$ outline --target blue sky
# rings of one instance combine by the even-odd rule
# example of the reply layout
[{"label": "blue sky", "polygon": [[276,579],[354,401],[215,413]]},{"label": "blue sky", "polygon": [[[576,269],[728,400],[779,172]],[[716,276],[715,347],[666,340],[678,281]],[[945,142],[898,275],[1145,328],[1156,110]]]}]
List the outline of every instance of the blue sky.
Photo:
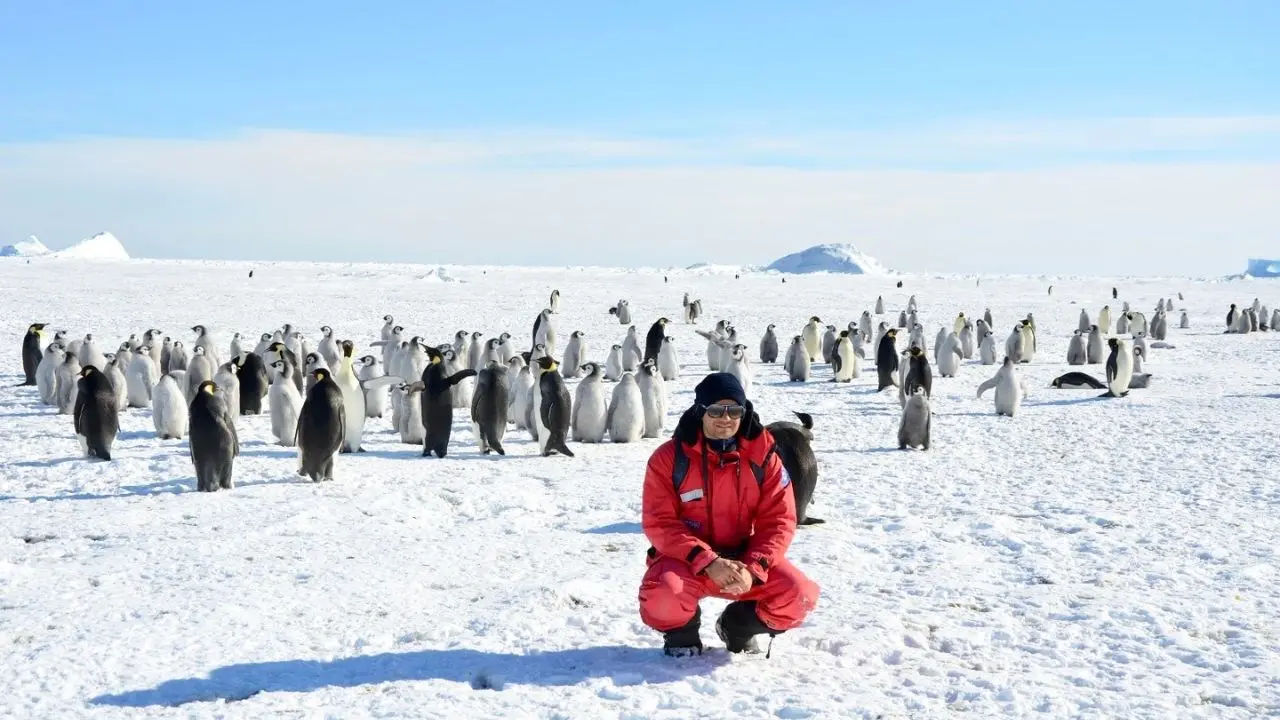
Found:
[{"label": "blue sky", "polygon": [[[428,165],[437,173],[466,173],[461,184],[498,202],[534,172],[551,188],[588,170],[618,172],[771,171],[800,183],[778,191],[805,196],[826,172],[939,173],[971,185],[977,173],[1078,173],[1080,165],[1121,167],[1188,178],[1174,193],[1193,193],[1208,164],[1244,164],[1250,174],[1280,161],[1280,2],[874,3],[514,3],[381,2],[375,10],[346,3],[37,3],[0,0],[0,162],[0,189],[24,187],[41,197],[0,200],[0,242],[36,233],[51,243],[110,228],[138,255],[290,257],[297,247],[285,221],[297,208],[284,202],[277,213],[220,169],[199,164],[221,154],[281,154],[271,172],[296,163],[299,183],[316,170],[288,151],[308,142],[304,156],[341,154],[336,169],[358,166],[374,177],[391,172],[359,149],[370,141],[410,186]],[[923,248],[940,239],[940,229],[889,224],[865,228],[850,220],[847,238],[893,265],[913,267],[893,250],[904,242]],[[779,214],[761,216],[777,225],[742,261],[760,262],[810,243],[785,231],[795,202],[780,200]],[[655,212],[708,229],[707,252],[742,246],[694,208],[672,208],[664,198]],[[184,175],[170,168],[95,181],[82,178],[85,163],[163,165],[166,156],[183,158]],[[435,259],[394,239],[408,228],[378,222],[385,246],[361,248],[378,259]],[[121,202],[122,183],[137,183],[135,195],[161,190],[192,213],[150,211],[142,202]],[[278,242],[221,243],[200,207],[220,206],[223,234],[268,236]],[[1280,227],[1280,220],[1264,208],[1230,234],[1256,237]],[[323,240],[333,259],[360,259],[337,235]],[[590,263],[633,263],[644,255],[624,249]],[[904,186],[898,201],[934,206],[922,190]],[[832,216],[820,242],[840,240],[840,218]],[[395,207],[361,204],[350,212],[386,216]],[[704,259],[682,242],[672,264]],[[434,254],[446,262],[480,261],[456,250]],[[407,170],[397,160],[396,142],[410,155],[422,161]],[[616,192],[646,192],[628,176],[618,181]],[[566,238],[588,231],[565,216]],[[958,258],[939,270],[973,270]],[[466,231],[465,217],[438,230]],[[522,226],[486,228],[494,237]],[[1180,267],[1199,267],[1190,250]],[[163,234],[193,238],[185,247]],[[795,227],[810,234],[813,217]],[[477,177],[493,176],[492,193]]]}]

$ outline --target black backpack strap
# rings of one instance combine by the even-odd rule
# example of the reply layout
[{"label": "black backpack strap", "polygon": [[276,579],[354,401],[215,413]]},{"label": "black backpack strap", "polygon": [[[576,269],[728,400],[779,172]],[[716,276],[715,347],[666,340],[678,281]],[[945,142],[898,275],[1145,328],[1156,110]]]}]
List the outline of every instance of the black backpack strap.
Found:
[{"label": "black backpack strap", "polygon": [[676,494],[680,495],[680,489],[687,474],[689,469],[689,459],[687,455],[683,450],[682,443],[679,439],[674,439],[674,451],[672,479]]},{"label": "black backpack strap", "polygon": [[762,488],[765,478],[765,474],[769,459],[771,455],[778,455],[781,462],[781,457],[778,452],[777,444],[773,443],[765,454],[762,459],[762,463],[758,465],[753,462],[749,462],[749,466],[755,479],[756,479],[758,486]]}]

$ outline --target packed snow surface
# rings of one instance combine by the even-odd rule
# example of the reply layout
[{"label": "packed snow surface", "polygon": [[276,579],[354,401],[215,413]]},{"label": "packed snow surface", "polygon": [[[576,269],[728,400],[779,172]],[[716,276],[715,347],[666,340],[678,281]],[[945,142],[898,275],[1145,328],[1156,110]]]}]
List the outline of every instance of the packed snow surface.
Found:
[{"label": "packed snow surface", "polygon": [[[1056,280],[990,277],[981,280],[904,277],[904,287],[873,276],[708,276],[574,269],[449,268],[458,283],[418,282],[430,266],[253,264],[199,262],[150,261],[97,270],[68,263],[0,265],[0,305],[6,309],[0,394],[0,716],[17,718],[516,717],[574,718],[959,717],[1253,718],[1280,715],[1280,477],[1279,333],[1223,335],[1226,307],[1254,298],[1250,284],[1167,280]],[[148,409],[126,410],[111,463],[83,459],[69,417],[39,403],[35,388],[19,387],[21,336],[31,321],[102,339],[104,350],[152,326],[190,344],[193,324],[208,324],[224,349],[235,331],[253,337],[291,321],[315,344],[325,323],[367,352],[386,315],[437,345],[458,331],[510,332],[524,343],[552,288],[562,291],[556,325],[562,346],[574,328],[587,332],[588,357],[597,360],[626,332],[606,310],[621,297],[629,298],[641,336],[658,316],[679,318],[683,291],[704,300],[703,330],[730,317],[749,347],[756,375],[751,393],[766,422],[813,412],[820,478],[811,512],[827,524],[799,529],[788,556],[822,587],[818,606],[802,626],[776,638],[771,659],[724,654],[712,628],[724,601],[704,600],[702,638],[712,649],[700,658],[669,659],[637,615],[636,598],[648,543],[638,527],[644,462],[660,439],[628,445],[571,443],[577,457],[538,457],[526,431],[508,429],[506,457],[479,455],[464,411],[456,411],[449,457],[428,460],[377,419],[365,426],[368,452],[338,457],[335,482],[315,485],[295,475],[295,450],[273,445],[268,415],[238,418],[242,448],[233,491],[197,494],[186,442],[157,440]],[[1036,359],[1019,368],[1031,391],[1016,418],[998,417],[975,389],[996,370],[966,360],[957,378],[934,377],[933,449],[898,451],[896,391],[875,392],[874,359],[863,361],[852,384],[833,384],[824,363],[808,383],[789,383],[779,366],[758,363],[757,341],[769,322],[789,338],[814,314],[842,328],[883,294],[890,323],[915,293],[930,349],[939,326],[991,307],[1000,347],[1016,320],[1033,311],[1038,327]],[[1127,300],[1150,316],[1157,300],[1180,292],[1193,327],[1180,331],[1173,312],[1168,347],[1150,352],[1151,387],[1108,401],[1093,390],[1050,390],[1080,312]],[[707,368],[704,339],[675,322],[682,376],[670,384],[669,432]]]},{"label": "packed snow surface", "polygon": [[108,232],[102,232],[94,235],[60,251],[53,253],[54,256],[62,258],[125,260],[131,259],[129,255],[122,244],[115,236]]},{"label": "packed snow surface", "polygon": [[0,257],[30,257],[46,255],[51,252],[37,237],[33,235],[24,240],[17,243],[0,248]]},{"label": "packed snow surface", "polygon": [[853,244],[824,244],[811,247],[801,251],[787,255],[770,264],[767,269],[788,273],[835,273],[883,275],[890,272],[875,259],[859,251]]}]

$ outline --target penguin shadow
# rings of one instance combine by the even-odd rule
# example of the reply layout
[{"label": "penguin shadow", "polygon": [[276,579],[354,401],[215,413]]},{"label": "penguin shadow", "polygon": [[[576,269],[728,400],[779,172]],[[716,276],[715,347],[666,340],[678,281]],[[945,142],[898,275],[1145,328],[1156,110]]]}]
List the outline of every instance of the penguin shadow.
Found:
[{"label": "penguin shadow", "polygon": [[1046,401],[1042,402],[1024,402],[1023,404],[1029,407],[1060,406],[1073,405],[1094,402],[1104,401],[1112,398],[1102,395],[1093,394],[1087,397],[1073,398]]},{"label": "penguin shadow", "polygon": [[89,462],[107,462],[91,458],[86,458],[81,455],[75,455],[66,457],[41,460],[34,460],[22,461],[10,463],[10,466],[20,468],[24,467],[29,468],[41,468],[54,467],[70,463]]},{"label": "penguin shadow", "polygon": [[0,418],[13,418],[34,417],[48,415],[49,413],[38,410],[30,410],[32,411],[13,412],[0,414]]},{"label": "penguin shadow", "polygon": [[156,438],[156,430],[134,430],[132,431],[122,431],[117,433],[116,438],[117,441],[126,441],[146,439],[152,439]]},{"label": "penguin shadow", "polygon": [[582,531],[585,534],[638,534],[643,532],[641,524],[636,522],[619,522],[599,527],[586,529]]}]

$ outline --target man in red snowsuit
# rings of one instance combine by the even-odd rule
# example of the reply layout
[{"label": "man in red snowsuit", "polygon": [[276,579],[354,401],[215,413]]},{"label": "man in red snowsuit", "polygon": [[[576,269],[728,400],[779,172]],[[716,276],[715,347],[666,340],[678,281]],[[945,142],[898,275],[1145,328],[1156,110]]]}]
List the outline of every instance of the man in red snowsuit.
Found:
[{"label": "man in red snowsuit", "polygon": [[773,448],[773,437],[761,423],[736,376],[726,373],[711,373],[695,388],[695,404],[683,414],[672,439],[660,446],[649,459],[643,491],[642,527],[651,544],[647,570],[639,591],[640,615],[645,624],[665,634],[664,650],[669,656],[701,653],[699,601],[707,595],[732,600],[716,622],[717,634],[731,652],[759,652],[754,635],[774,635],[798,626],[815,606],[820,589],[785,558],[797,526],[796,508],[790,480]]}]

